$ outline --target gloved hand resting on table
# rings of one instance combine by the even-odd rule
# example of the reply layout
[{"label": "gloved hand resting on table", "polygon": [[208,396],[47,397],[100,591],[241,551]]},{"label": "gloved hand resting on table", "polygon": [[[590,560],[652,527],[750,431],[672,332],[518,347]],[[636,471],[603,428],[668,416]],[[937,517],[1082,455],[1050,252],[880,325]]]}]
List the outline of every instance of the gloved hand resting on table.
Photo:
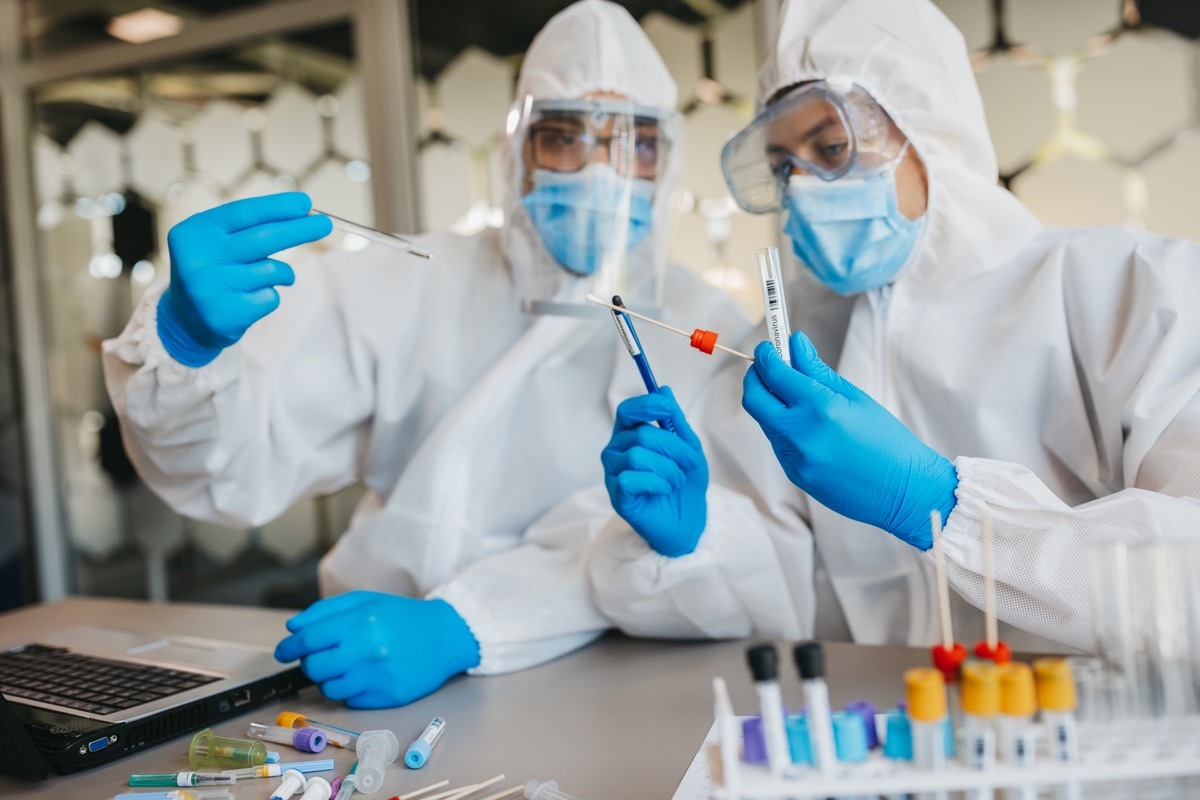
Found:
[{"label": "gloved hand resting on table", "polygon": [[366,591],[355,591],[318,601],[286,623],[291,635],[279,642],[274,657],[285,663],[300,659],[302,669],[329,699],[344,701],[351,708],[384,708],[406,705],[438,689],[450,678],[480,664],[479,645],[464,620],[450,604],[440,599],[426,600]]},{"label": "gloved hand resting on table", "polygon": [[880,527],[921,550],[931,548],[930,511],[938,510],[946,521],[954,507],[958,476],[952,463],[916,438],[906,426],[864,392],[847,381],[820,360],[812,343],[799,331],[791,335],[792,368],[785,364],[771,344],[763,342],[755,349],[755,361],[744,377],[743,407],[760,424],[788,478],[812,498],[841,515]]},{"label": "gloved hand resting on table", "polygon": [[[664,386],[659,394],[645,394],[625,400],[618,406],[613,434],[601,457],[605,473],[605,483],[614,509],[658,553],[673,558],[694,552],[706,522],[706,494],[709,477],[707,463],[699,440],[688,424],[670,389]],[[672,433],[651,423],[668,419],[673,422],[676,432]]]},{"label": "gloved hand resting on table", "polygon": [[211,362],[224,348],[238,341],[250,326],[276,309],[281,301],[275,286],[293,284],[295,277],[290,265],[269,257],[280,251],[322,238],[332,231],[332,222],[324,215],[309,215],[313,203],[305,193],[291,192],[231,202],[195,215],[174,226],[167,235],[171,266],[170,284],[159,300],[157,316],[158,335],[168,353],[179,363],[196,368]]}]

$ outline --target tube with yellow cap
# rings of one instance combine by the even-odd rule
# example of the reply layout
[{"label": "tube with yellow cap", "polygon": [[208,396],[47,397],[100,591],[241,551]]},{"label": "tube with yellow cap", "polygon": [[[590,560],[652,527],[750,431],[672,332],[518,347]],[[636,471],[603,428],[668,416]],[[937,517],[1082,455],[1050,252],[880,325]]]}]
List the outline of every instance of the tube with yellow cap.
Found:
[{"label": "tube with yellow cap", "polygon": [[300,728],[309,727],[320,731],[325,735],[326,743],[333,746],[345,748],[353,748],[360,734],[341,727],[307,718],[302,714],[296,712],[284,711],[277,714],[276,725],[289,728]]},{"label": "tube with yellow cap", "polygon": [[[1002,665],[997,669],[999,681],[1000,705],[997,721],[999,733],[998,752],[1004,763],[1020,769],[1032,769],[1036,764],[1037,730],[1032,721],[1036,710],[1036,699],[1032,669],[1026,663],[1014,663]],[[1003,794],[1006,800],[1037,800],[1036,786],[1028,785],[1006,790]]]},{"label": "tube with yellow cap", "polygon": [[[973,661],[964,665],[961,672],[961,697],[963,717],[963,761],[969,769],[985,772],[994,770],[996,757],[996,740],[995,719],[999,711],[1000,697],[998,668],[991,661]],[[968,800],[990,800],[994,796],[992,790],[978,789],[967,793]]]},{"label": "tube with yellow cap", "polygon": [[[947,703],[944,679],[941,672],[933,668],[916,668],[905,671],[907,713],[910,719],[913,739],[913,762],[917,769],[929,771],[944,771],[946,767]],[[931,794],[927,793],[919,797],[946,800],[948,794],[942,790]]]},{"label": "tube with yellow cap", "polygon": [[[1043,658],[1035,661],[1033,666],[1036,679],[1037,700],[1041,711],[1042,724],[1047,736],[1049,756],[1052,761],[1058,763],[1074,763],[1079,761],[1078,729],[1075,713],[1077,701],[1074,679],[1069,663],[1063,658]],[[1055,796],[1060,800],[1078,800],[1082,796],[1080,783],[1067,782],[1056,787]]]}]

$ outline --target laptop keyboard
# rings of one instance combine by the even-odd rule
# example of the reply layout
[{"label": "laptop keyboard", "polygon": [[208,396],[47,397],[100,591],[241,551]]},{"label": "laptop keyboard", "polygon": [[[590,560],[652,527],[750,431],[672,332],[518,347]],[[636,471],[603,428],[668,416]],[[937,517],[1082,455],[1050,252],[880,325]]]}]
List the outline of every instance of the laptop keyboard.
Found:
[{"label": "laptop keyboard", "polygon": [[19,650],[0,652],[0,692],[11,697],[54,704],[89,713],[105,715],[164,698],[221,679],[217,677],[159,667],[110,660],[84,655],[62,648],[39,645],[30,645]]}]

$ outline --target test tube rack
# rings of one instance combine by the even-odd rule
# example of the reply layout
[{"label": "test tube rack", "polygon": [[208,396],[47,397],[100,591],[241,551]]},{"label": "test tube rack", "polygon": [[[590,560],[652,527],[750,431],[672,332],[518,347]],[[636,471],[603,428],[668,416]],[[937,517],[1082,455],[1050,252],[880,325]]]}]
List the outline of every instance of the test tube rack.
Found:
[{"label": "test tube rack", "polygon": [[[775,777],[766,766],[741,761],[738,717],[717,713],[717,742],[708,744],[706,753],[712,778],[714,800],[738,800],[805,799],[890,796],[934,792],[956,792],[1026,787],[1048,790],[1070,784],[1095,785],[1187,778],[1195,796],[1200,797],[1200,715],[1168,719],[1081,723],[1080,728],[1080,761],[1073,763],[1050,763],[1042,758],[1035,768],[1019,769],[1001,763],[988,772],[974,771],[950,758],[944,772],[923,771],[908,762],[887,759],[877,750],[861,763],[838,763],[836,772],[826,775],[809,766],[795,766],[782,777]],[[1124,796],[1150,797],[1141,792]]]}]

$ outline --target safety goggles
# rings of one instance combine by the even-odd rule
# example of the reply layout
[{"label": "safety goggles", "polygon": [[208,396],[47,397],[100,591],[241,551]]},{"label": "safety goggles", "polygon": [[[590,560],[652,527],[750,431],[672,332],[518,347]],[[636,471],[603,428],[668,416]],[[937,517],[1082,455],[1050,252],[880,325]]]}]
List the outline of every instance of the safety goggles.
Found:
[{"label": "safety goggles", "polygon": [[789,178],[795,174],[808,174],[828,182],[846,177],[865,178],[894,169],[908,147],[908,141],[885,112],[865,90],[854,84],[834,85],[822,80],[797,86],[772,103],[744,129],[727,142],[721,154],[722,168],[731,193],[740,207],[754,214],[782,210]]},{"label": "safety goggles", "polygon": [[564,173],[577,172],[594,163],[606,163],[621,174],[654,181],[659,177],[666,163],[672,141],[665,131],[667,119],[672,113],[639,106],[625,101],[603,99],[599,100],[534,101],[529,109],[526,124],[527,156],[535,169]]}]

